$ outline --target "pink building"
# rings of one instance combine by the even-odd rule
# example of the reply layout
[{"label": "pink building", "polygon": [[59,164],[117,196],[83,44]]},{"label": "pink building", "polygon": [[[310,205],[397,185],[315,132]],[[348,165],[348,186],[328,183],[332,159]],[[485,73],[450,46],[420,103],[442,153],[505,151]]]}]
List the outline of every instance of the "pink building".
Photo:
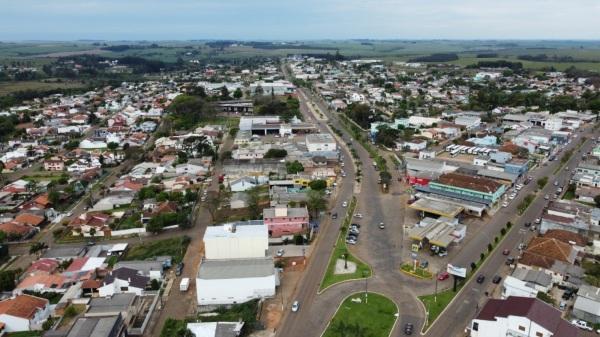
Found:
[{"label": "pink building", "polygon": [[268,228],[269,237],[276,238],[287,235],[302,234],[307,230],[309,222],[309,217],[307,207],[299,208],[275,207],[273,208],[268,208],[263,210],[263,215],[264,223]]}]

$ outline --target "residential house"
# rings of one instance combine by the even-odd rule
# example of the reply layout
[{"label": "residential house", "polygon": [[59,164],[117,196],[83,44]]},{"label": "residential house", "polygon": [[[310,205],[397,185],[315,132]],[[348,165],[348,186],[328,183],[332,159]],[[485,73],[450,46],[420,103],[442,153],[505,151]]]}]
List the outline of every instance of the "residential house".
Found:
[{"label": "residential house", "polygon": [[236,337],[241,335],[242,329],[244,325],[243,320],[238,322],[209,322],[191,323],[187,323],[187,329],[192,332],[193,336],[198,337]]},{"label": "residential house", "polygon": [[600,323],[600,288],[584,284],[579,287],[579,289],[577,293],[577,297],[573,306],[572,316],[595,324]]},{"label": "residential house", "polygon": [[253,188],[257,186],[258,184],[255,179],[248,177],[243,177],[229,182],[229,185],[232,192],[241,192],[246,191]]},{"label": "residential house", "polygon": [[115,269],[126,268],[136,270],[138,271],[138,274],[149,278],[152,280],[162,280],[163,276],[163,272],[164,266],[161,261],[151,260],[138,261],[134,260],[135,261],[120,261],[115,264],[113,268]]},{"label": "residential house", "polygon": [[43,164],[44,170],[49,171],[64,171],[65,167],[65,163],[64,160],[57,158],[52,158],[45,160]]},{"label": "residential house", "polygon": [[562,265],[573,265],[578,257],[578,251],[569,244],[553,238],[535,237],[529,242],[528,246],[523,252],[521,257],[518,262],[518,266],[527,269],[541,270],[553,277],[553,283],[561,283],[569,278],[569,271],[562,272],[556,269],[565,269]]},{"label": "residential house", "polygon": [[48,317],[50,313],[49,302],[47,299],[40,298],[28,295],[17,295],[17,296],[4,300],[0,301],[0,321],[4,326],[4,332],[14,332],[25,331],[42,330],[42,324]]},{"label": "residential house", "polygon": [[107,214],[99,212],[90,212],[79,215],[81,216],[75,218],[69,223],[69,227],[70,227],[74,235],[78,235],[82,234],[85,236],[101,236],[110,235],[111,230],[109,226],[111,220],[111,216]]},{"label": "residential house", "polygon": [[551,276],[541,271],[518,268],[514,270],[513,275],[508,275],[504,280],[502,286],[502,293],[501,295],[503,299],[512,296],[528,297],[535,298],[539,292],[547,293],[551,290],[553,285]]},{"label": "residential house", "polygon": [[102,286],[98,289],[100,297],[110,296],[121,293],[134,293],[137,295],[143,295],[144,292],[150,281],[150,278],[145,276],[139,275],[138,271],[134,269],[123,267],[117,269],[113,269],[105,278],[102,283]]}]

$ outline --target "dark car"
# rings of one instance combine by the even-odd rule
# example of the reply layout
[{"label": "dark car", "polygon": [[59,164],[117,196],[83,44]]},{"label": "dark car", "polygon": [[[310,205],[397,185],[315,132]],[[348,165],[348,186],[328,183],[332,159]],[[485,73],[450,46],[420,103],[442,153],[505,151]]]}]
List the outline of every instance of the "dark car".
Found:
[{"label": "dark car", "polygon": [[414,328],[412,323],[406,323],[404,329],[405,336],[406,335],[411,335],[413,331]]},{"label": "dark car", "polygon": [[484,282],[485,278],[486,277],[482,274],[479,274],[476,280],[477,283],[482,284]]},{"label": "dark car", "polygon": [[506,261],[506,265],[509,265],[514,264],[515,260],[515,258],[513,257],[508,257]]},{"label": "dark car", "polygon": [[498,275],[494,276],[494,277],[492,281],[495,284],[501,283],[500,282],[502,278]]},{"label": "dark car", "polygon": [[502,253],[504,255],[509,255],[510,254],[510,250],[508,249],[504,249]]},{"label": "dark car", "polygon": [[184,263],[182,262],[178,264],[176,268],[176,276],[180,276],[182,273],[182,271],[184,267]]},{"label": "dark car", "polygon": [[530,227],[531,226],[531,222],[527,222],[525,223],[524,224],[525,227]]},{"label": "dark car", "polygon": [[428,266],[428,261],[426,260],[422,260],[420,263],[420,267],[423,268],[427,268]]}]

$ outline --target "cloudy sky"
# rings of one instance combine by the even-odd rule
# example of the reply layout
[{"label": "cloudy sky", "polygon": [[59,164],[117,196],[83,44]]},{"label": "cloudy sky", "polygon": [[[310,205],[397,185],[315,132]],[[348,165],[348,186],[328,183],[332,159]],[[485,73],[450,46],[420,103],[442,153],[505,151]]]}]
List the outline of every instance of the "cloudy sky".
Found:
[{"label": "cloudy sky", "polygon": [[121,39],[176,40],[199,39],[344,39],[348,38],[405,39],[600,39],[600,0],[330,0],[138,0],[3,0],[0,7],[0,40],[26,40]]}]

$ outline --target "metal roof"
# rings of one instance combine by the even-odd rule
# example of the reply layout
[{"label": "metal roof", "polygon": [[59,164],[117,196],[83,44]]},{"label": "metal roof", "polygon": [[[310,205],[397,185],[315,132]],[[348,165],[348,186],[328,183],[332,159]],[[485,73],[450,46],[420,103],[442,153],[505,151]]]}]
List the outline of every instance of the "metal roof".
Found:
[{"label": "metal roof", "polygon": [[264,277],[274,275],[275,271],[274,263],[272,257],[268,257],[264,258],[242,259],[212,260],[204,260],[200,265],[198,273],[198,278],[203,280],[218,279],[250,278],[259,277]]}]

